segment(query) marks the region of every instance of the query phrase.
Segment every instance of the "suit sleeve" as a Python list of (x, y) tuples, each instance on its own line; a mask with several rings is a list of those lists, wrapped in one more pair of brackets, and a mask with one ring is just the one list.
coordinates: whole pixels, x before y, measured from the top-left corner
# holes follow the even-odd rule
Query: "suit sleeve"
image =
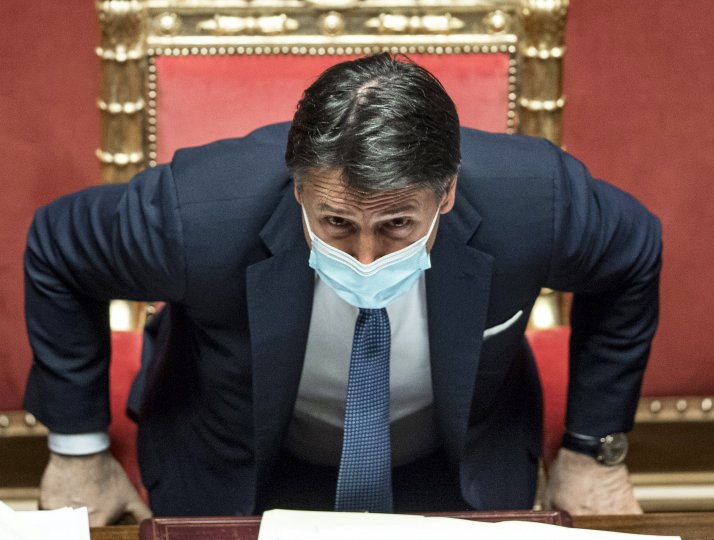
[(554, 150), (557, 156), (554, 177), (554, 250), (547, 287), (574, 292), (571, 320), (570, 367), (566, 426), (569, 431), (598, 437), (606, 434), (631, 430), (638, 400), (644, 371), (658, 320), (658, 292), (661, 261), (661, 229), (659, 221), (631, 196), (610, 185), (592, 178), (582, 164), (567, 154)]
[(128, 184), (98, 186), (62, 198), (38, 211), (29, 231), (25, 255), (25, 299), (27, 328), (33, 355), (33, 361), (25, 396), (25, 406), (54, 432), (71, 434), (105, 430), (110, 422), (108, 391), (108, 367), (110, 355), (110, 339), (108, 303), (112, 299), (181, 301), (185, 290), (185, 265), (182, 247), (182, 227), (174, 183), (169, 166), (146, 170)]

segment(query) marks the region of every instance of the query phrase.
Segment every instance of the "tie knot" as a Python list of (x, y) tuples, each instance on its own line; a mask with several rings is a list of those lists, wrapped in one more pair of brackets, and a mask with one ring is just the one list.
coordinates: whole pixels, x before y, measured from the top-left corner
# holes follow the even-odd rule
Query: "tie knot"
[(361, 318), (365, 320), (369, 319), (376, 318), (382, 319), (383, 318), (388, 320), (388, 316), (386, 308), (373, 309), (369, 308), (359, 308), (359, 313), (358, 318)]

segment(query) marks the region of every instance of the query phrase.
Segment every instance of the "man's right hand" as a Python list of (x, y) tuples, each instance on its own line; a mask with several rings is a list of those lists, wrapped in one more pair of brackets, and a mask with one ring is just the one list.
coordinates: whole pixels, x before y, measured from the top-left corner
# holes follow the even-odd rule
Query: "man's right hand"
[(138, 522), (153, 515), (130, 482), (121, 466), (108, 451), (84, 456), (67, 456), (50, 452), (50, 458), (42, 479), (40, 489), (40, 509), (53, 509), (67, 506), (74, 507), (87, 506), (89, 514), (89, 523), (91, 527), (105, 526), (114, 523), (125, 515), (130, 515)]

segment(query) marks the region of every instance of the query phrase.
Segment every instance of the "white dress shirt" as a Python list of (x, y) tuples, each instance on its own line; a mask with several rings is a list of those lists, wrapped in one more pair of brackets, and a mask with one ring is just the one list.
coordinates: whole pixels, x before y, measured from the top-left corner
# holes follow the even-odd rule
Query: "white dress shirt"
[[(347, 383), (353, 336), (359, 309), (344, 301), (328, 286), (317, 277), (315, 284), (314, 299), (303, 369), (293, 416), (286, 442), (287, 449), (300, 458), (314, 463), (337, 466), (340, 459)], [(390, 356), (390, 408), (392, 463), (396, 465), (411, 462), (432, 452), (437, 447), (436, 430), (434, 422), (426, 302), (425, 280), (423, 274), (410, 290), (387, 306), (391, 333)]]

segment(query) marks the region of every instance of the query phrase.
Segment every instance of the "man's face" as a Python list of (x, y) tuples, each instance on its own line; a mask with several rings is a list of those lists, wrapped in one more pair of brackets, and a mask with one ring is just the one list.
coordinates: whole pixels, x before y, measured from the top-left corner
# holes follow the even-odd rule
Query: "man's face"
[[(432, 190), (421, 188), (408, 188), (376, 193), (359, 193), (344, 186), (339, 171), (323, 170), (310, 175), (303, 181), (302, 190), (295, 189), (295, 195), (299, 203), (303, 205), (313, 233), (330, 245), (345, 252), (365, 264), (371, 263), (378, 258), (403, 248), (424, 236), (438, 211), (442, 215), (453, 209), (456, 178), (439, 201)], [(427, 243), (427, 250), (431, 250), (438, 227), (438, 219)], [(303, 222), (304, 232), (309, 246), (311, 242)]]

